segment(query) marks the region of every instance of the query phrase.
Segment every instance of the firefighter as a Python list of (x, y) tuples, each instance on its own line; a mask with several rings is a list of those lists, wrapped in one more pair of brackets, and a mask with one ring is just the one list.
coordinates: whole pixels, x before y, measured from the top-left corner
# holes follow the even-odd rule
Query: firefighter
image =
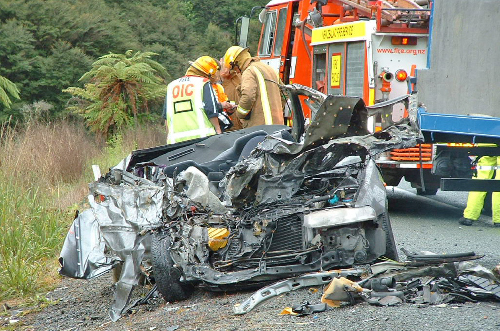
[(269, 66), (263, 63), (256, 57), (251, 57), (248, 48), (243, 48), (239, 46), (232, 46), (226, 52), (223, 58), (224, 65), (228, 70), (233, 70), (237, 73), (241, 73), (241, 83), (239, 89), (240, 98), (236, 112), (241, 121), (243, 128), (266, 124), (283, 124), (284, 120), (279, 85), (279, 77), (276, 71)]
[(202, 56), (191, 63), (184, 76), (168, 84), (162, 116), (165, 120), (167, 136), (167, 143), (171, 144), (183, 141), (222, 133), (219, 123), (218, 115), (222, 107), (218, 101), (209, 79), (218, 71), (218, 64), (214, 59), (208, 56)]
[[(486, 192), (471, 191), (468, 195), (467, 205), (463, 213), (463, 217), (459, 221), (460, 224), (468, 226), (472, 225), (472, 223), (478, 219), (481, 213), (484, 204), (484, 200), (487, 194)], [(495, 178), (496, 180), (500, 180), (500, 156), (482, 156), (477, 163), (477, 172), (474, 178), (481, 179), (490, 179)], [(492, 209), (493, 227), (500, 227), (500, 192), (493, 192), (492, 197)], [(495, 145), (488, 145), (494, 148)]]
[(212, 76), (210, 79), (213, 89), (219, 103), (221, 104), (223, 111), (219, 113), (219, 123), (222, 131), (232, 131), (236, 130), (241, 129), (241, 124), (239, 127), (234, 125), (234, 120), (231, 116), (235, 113), (236, 105), (230, 102), (229, 99), (221, 82), (221, 78), (220, 71), (217, 71), (216, 75)]
[[(227, 97), (230, 103), (234, 104), (238, 104), (240, 98), (237, 89), (241, 84), (241, 74), (237, 74), (235, 70), (231, 70), (223, 65), (222, 64), (220, 72), (221, 84)], [(233, 123), (232, 130), (237, 130), (242, 129), (241, 121), (237, 116), (236, 109), (232, 108), (226, 111), (229, 115)], [(223, 58), (220, 61), (221, 64), (223, 63)]]

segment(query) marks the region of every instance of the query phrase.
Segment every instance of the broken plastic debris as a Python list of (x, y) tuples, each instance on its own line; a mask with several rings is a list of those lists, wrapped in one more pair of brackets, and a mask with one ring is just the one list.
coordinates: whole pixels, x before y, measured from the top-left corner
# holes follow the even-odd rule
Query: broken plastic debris
[(298, 313), (293, 312), (292, 307), (287, 307), (283, 309), (280, 313), (280, 315), (298, 315)]
[(353, 295), (361, 292), (364, 290), (358, 284), (343, 277), (339, 278), (334, 278), (326, 288), (322, 297), (321, 302), (325, 303), (332, 307), (340, 307), (341, 301), (348, 302), (353, 302)]

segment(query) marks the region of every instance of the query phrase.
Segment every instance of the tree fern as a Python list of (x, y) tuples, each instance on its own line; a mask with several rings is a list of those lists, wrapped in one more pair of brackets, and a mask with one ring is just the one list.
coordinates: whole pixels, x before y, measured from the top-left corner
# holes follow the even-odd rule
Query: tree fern
[(10, 96), (19, 99), (19, 93), (20, 93), (16, 85), (8, 79), (2, 76), (0, 76), (0, 103), (2, 103), (6, 108), (10, 108), (12, 103)]
[(166, 90), (165, 76), (167, 70), (161, 65), (150, 58), (157, 53), (149, 52), (136, 52), (129, 50), (122, 54), (111, 53), (103, 56), (93, 63), (91, 70), (83, 75), (79, 80), (87, 82), (85, 89), (69, 88), (64, 90), (74, 96), (88, 100), (89, 104), (83, 109), (76, 109), (74, 105), (71, 109), (84, 117), (89, 128), (108, 137), (117, 128), (135, 123), (138, 119), (138, 115), (149, 112), (150, 101), (159, 100), (164, 97)]

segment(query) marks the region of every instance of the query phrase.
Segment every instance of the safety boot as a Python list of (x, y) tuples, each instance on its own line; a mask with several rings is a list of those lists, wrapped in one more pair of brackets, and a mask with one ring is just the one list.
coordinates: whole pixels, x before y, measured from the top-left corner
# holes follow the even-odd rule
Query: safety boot
[(459, 220), (459, 224), (467, 226), (471, 226), (473, 222), (473, 220), (463, 217)]

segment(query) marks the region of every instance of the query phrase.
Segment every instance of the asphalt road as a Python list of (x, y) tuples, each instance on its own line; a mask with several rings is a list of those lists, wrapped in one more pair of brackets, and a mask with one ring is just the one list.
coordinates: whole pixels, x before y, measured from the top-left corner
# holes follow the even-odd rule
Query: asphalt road
[[(500, 302), (457, 303), (435, 306), (406, 303), (392, 307), (378, 307), (362, 302), (303, 317), (279, 315), (283, 308), (306, 301), (319, 304), (322, 292), (321, 286), (317, 292), (305, 287), (268, 300), (244, 315), (236, 316), (232, 313), (233, 306), (246, 300), (253, 292), (215, 293), (197, 290), (189, 300), (176, 303), (165, 303), (161, 298), (154, 299), (148, 304), (135, 308), (132, 313), (115, 322), (110, 322), (107, 311), (112, 302), (113, 290), (110, 274), (89, 281), (68, 279), (63, 279), (59, 287), (46, 295), (52, 305), (35, 308), (36, 313), (24, 314), (25, 307), (12, 307), (9, 312), (17, 312), (15, 317), (6, 318), (3, 325), (10, 329), (46, 331), (51, 330), (178, 330), (260, 330), (295, 330), (334, 331), (411, 330), (452, 331), (500, 330)], [(428, 251), (440, 254), (473, 251), (485, 257), (474, 262), (490, 269), (500, 262), (500, 228), (491, 228), (491, 218), (484, 216), (475, 224), (469, 227), (459, 226), (458, 221), (465, 206), (467, 194), (462, 192), (442, 192), (430, 197), (417, 196), (414, 190), (404, 183), (397, 187), (388, 189), (390, 217), (397, 246), (403, 259), (402, 247), (411, 252)], [(18, 321), (14, 324), (8, 325), (13, 318)]]
[(439, 192), (434, 196), (416, 196), (416, 190), (412, 188), (405, 182), (396, 187), (388, 187), (389, 209), (394, 235), (399, 249), (404, 248), (409, 251), (431, 251), (438, 254), (468, 252), (472, 251), (485, 256), (476, 262), (490, 269), (500, 263), (500, 228), (493, 228), (491, 217), (484, 215), (472, 226), (467, 227), (458, 224), (467, 200), (467, 192)]

